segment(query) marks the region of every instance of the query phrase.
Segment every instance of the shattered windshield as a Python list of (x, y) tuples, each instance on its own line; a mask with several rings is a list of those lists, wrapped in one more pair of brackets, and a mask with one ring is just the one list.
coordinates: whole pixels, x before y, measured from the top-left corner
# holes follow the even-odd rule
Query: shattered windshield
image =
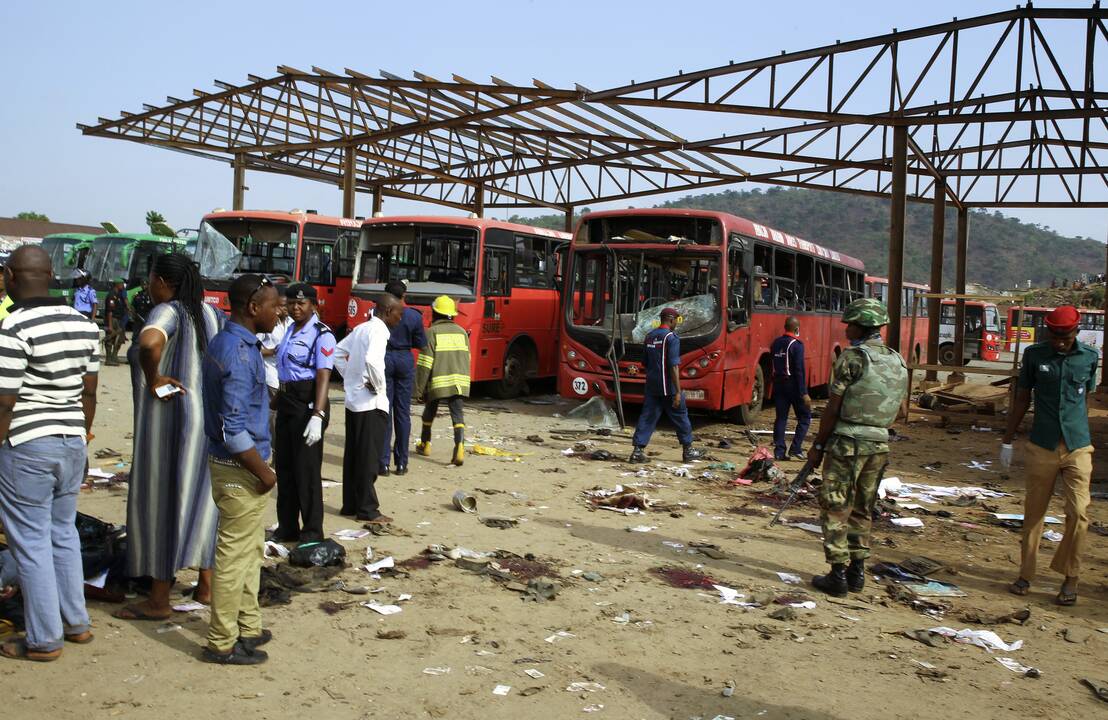
[(616, 335), (625, 342), (642, 343), (649, 332), (658, 326), (662, 308), (673, 307), (680, 313), (675, 332), (681, 337), (693, 337), (714, 333), (722, 322), (719, 302), (720, 262), (717, 254), (646, 251), (635, 250), (610, 253), (604, 251), (576, 253), (566, 321), (575, 328), (596, 330), (610, 336), (615, 322)]
[(478, 233), (476, 228), (436, 224), (380, 224), (364, 226), (358, 263), (357, 282), (360, 286), (379, 289), (392, 280), (407, 280), (408, 292), (412, 294), (470, 296), (474, 294), (477, 261)]
[[(202, 275), (211, 278), (226, 278), (235, 273), (257, 273), (283, 276), (289, 279), (293, 278), (299, 232), (296, 223), (236, 217), (222, 217), (206, 220), (202, 223), (198, 243)], [(239, 254), (233, 269), (227, 271), (236, 250)], [(227, 248), (226, 243), (230, 243), (232, 249)]]
[(86, 261), (86, 267), (93, 281), (108, 282), (120, 277), (127, 278), (131, 251), (137, 242), (131, 238), (116, 237), (96, 239)]
[(78, 253), (71, 251), (83, 241), (75, 238), (45, 238), (42, 242), (42, 248), (49, 254), (54, 274), (58, 278), (68, 279), (70, 273), (77, 265)]

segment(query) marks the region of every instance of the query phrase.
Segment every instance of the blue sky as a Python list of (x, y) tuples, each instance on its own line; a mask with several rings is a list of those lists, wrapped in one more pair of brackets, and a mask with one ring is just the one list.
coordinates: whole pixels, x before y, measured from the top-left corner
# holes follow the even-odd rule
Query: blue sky
[[(307, 70), (314, 65), (340, 72), (347, 67), (374, 74), (381, 68), (407, 77), (415, 69), (446, 80), (454, 72), (479, 81), (494, 75), (525, 85), (534, 77), (559, 87), (580, 83), (596, 89), (649, 78), (843, 40), (1012, 8), (1015, 2), (933, 0), (929, 3), (795, 0), (791, 2), (669, 2), (493, 1), (380, 3), (370, 2), (195, 2), (186, 3), (128, 2), (7, 2), (0, 5), (0, 24), (7, 29), (0, 56), (7, 71), (0, 115), (0, 216), (35, 209), (58, 221), (91, 223), (108, 218), (124, 229), (140, 229), (146, 209), (159, 209), (175, 227), (192, 227), (212, 207), (231, 205), (231, 171), (227, 165), (131, 143), (82, 136), (74, 124), (166, 102), (166, 96), (191, 97), (192, 89), (214, 90), (213, 79), (242, 84), (248, 73), (270, 76), (281, 63)], [(250, 172), (246, 207), (309, 208), (338, 215), (342, 195), (335, 186)], [(1010, 213), (1068, 234), (1106, 238), (1108, 210), (1021, 210)], [(389, 198), (385, 213), (450, 211)], [(358, 195), (358, 214), (369, 214), (369, 196)], [(647, 206), (657, 200), (646, 198), (634, 202)]]

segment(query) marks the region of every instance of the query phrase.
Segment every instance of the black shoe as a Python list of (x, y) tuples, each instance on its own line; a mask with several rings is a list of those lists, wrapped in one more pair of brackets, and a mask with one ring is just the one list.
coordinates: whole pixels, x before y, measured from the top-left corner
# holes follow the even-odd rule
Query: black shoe
[(273, 535), (271, 539), (274, 542), (283, 544), (288, 543), (297, 543), (301, 541), (300, 533), (282, 533), (279, 528)]
[(783, 453), (774, 452), (774, 461), (785, 461), (789, 458)]
[(347, 509), (342, 507), (339, 512), (339, 516), (350, 517), (356, 515), (356, 511)]
[(704, 451), (694, 448), (690, 445), (687, 446), (683, 446), (682, 459), (683, 462), (689, 462), (700, 459), (704, 456)]
[(846, 564), (837, 563), (832, 565), (831, 570), (827, 575), (813, 577), (811, 584), (819, 590), (829, 595), (836, 597), (845, 597), (848, 593), (848, 587), (846, 575)]
[(377, 475), (380, 477), (385, 476), (389, 476), (390, 472), (389, 467), (385, 466), (386, 467), (379, 468)]
[(635, 446), (628, 460), (629, 463), (643, 464), (649, 462), (644, 452), (644, 448)]
[(398, 465), (394, 472), (395, 475), (400, 476), (406, 475), (408, 471), (407, 465)]
[(801, 451), (798, 450), (794, 451), (789, 451), (789, 458), (795, 460), (806, 460), (806, 454)]
[(268, 660), (267, 652), (260, 650), (250, 650), (240, 641), (235, 644), (230, 652), (224, 654), (216, 652), (205, 646), (201, 656), (202, 661), (216, 664), (231, 665), (256, 665), (264, 663)]
[(846, 572), (847, 585), (850, 592), (860, 592), (864, 589), (865, 581), (864, 559), (853, 559), (849, 565)]
[(271, 641), (273, 637), (272, 632), (268, 629), (263, 629), (260, 635), (253, 637), (239, 636), (239, 643), (249, 651), (254, 651), (259, 647), (264, 645)]

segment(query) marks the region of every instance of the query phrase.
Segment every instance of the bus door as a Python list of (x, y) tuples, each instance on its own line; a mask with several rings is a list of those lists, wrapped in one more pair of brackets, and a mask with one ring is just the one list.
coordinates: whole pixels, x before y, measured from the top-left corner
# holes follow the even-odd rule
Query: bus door
[(753, 381), (751, 362), (751, 335), (750, 331), (752, 254), (743, 237), (736, 233), (731, 233), (727, 245), (726, 324), (727, 330), (724, 349), (723, 367), (724, 371), (722, 401), (723, 408), (744, 404), (749, 399), (750, 385)]
[(559, 296), (556, 290), (557, 249), (562, 243), (556, 238), (518, 233), (514, 234), (514, 253), (515, 270), (511, 298), (505, 300), (502, 309), (502, 319), (505, 323), (507, 339), (511, 342), (524, 336), (533, 341), (536, 350), (537, 375), (549, 375), (556, 372)]
[(508, 340), (507, 316), (511, 311), (515, 266), (515, 238), (512, 232), (499, 229), (487, 229), (485, 235), (481, 284), (481, 314), (478, 347), (470, 346), (476, 375), (473, 380), (500, 379)]

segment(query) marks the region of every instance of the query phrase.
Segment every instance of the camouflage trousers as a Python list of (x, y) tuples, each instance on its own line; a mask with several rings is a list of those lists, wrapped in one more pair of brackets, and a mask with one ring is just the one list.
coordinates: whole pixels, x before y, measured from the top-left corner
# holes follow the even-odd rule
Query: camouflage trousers
[(823, 468), (823, 477), (819, 495), (825, 555), (830, 564), (844, 564), (854, 559), (869, 558), (872, 516), (879, 484), (888, 460), (888, 453), (846, 456), (826, 453)]

